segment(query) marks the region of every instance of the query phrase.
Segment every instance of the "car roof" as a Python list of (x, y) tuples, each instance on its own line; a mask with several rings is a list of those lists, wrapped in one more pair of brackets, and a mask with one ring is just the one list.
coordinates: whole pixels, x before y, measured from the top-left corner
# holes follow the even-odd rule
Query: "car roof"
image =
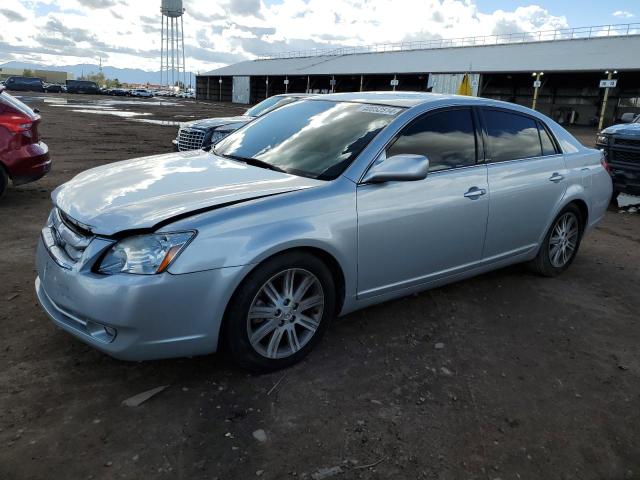
[(340, 102), (347, 102), (364, 103), (396, 107), (411, 108), (420, 105), (431, 105), (435, 108), (448, 105), (463, 105), (502, 108), (536, 117), (548, 123), (551, 119), (540, 113), (527, 107), (512, 103), (480, 97), (422, 92), (406, 92), (382, 91), (378, 92), (362, 92), (323, 94), (309, 96), (309, 100), (324, 100)]
[(423, 104), (428, 103), (445, 100), (463, 100), (468, 99), (472, 104), (480, 100), (476, 97), (454, 95), (423, 92), (411, 92), (405, 91), (401, 92), (387, 91), (373, 91), (371, 92), (360, 92), (338, 93), (319, 95), (315, 95), (314, 98), (323, 99), (331, 101), (344, 101), (362, 103), (367, 103), (399, 107), (412, 107)]
[(305, 98), (313, 96), (313, 94), (299, 93), (287, 93), (283, 94), (278, 94), (273, 96), (276, 97), (282, 97), (301, 98)]

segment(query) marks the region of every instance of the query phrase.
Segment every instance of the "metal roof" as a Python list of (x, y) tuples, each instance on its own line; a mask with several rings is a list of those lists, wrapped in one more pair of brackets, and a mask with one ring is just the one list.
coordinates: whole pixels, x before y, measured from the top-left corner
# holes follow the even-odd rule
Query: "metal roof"
[(385, 74), (446, 73), (466, 72), (481, 73), (548, 71), (596, 71), (614, 68), (620, 70), (640, 70), (640, 57), (628, 53), (640, 50), (640, 35), (631, 35), (521, 43), (413, 50), (376, 53), (365, 53), (246, 61), (207, 72), (203, 76), (276, 76)]

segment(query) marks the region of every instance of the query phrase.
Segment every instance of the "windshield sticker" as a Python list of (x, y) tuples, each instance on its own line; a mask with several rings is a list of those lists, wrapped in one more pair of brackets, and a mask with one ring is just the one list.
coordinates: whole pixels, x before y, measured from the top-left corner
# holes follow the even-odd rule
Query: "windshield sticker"
[(387, 115), (395, 115), (403, 109), (398, 108), (374, 105), (363, 105), (359, 110), (360, 112), (373, 113)]

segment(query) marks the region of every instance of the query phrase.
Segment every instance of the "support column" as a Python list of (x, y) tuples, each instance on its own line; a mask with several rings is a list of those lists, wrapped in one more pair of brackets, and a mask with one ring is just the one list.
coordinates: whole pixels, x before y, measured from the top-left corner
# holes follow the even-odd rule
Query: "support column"
[(181, 16), (181, 30), (182, 52), (182, 59), (183, 81), (183, 87), (186, 87), (186, 64), (185, 57), (184, 36), (184, 18), (185, 17)]
[(162, 15), (161, 20), (161, 58), (160, 79), (160, 85), (163, 85), (163, 65), (164, 59), (163, 61), (164, 55), (164, 15)]
[[(602, 106), (601, 112), (598, 125), (598, 133), (602, 130), (604, 122), (604, 120), (609, 93), (609, 87), (606, 87), (605, 90)], [(610, 81), (612, 80), (613, 74), (615, 72), (609, 71), (607, 71), (608, 77), (607, 75), (607, 80)]]
[(363, 91), (364, 79), (364, 75), (361, 75), (360, 78), (360, 90), (358, 91), (362, 92)]

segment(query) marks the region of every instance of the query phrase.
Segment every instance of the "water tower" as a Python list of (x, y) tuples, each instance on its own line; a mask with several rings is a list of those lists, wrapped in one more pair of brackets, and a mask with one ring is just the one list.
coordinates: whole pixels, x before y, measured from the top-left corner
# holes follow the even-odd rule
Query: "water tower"
[(183, 18), (184, 10), (182, 0), (161, 0), (162, 25), (161, 30), (161, 84), (174, 86), (178, 81), (185, 85), (185, 67)]

